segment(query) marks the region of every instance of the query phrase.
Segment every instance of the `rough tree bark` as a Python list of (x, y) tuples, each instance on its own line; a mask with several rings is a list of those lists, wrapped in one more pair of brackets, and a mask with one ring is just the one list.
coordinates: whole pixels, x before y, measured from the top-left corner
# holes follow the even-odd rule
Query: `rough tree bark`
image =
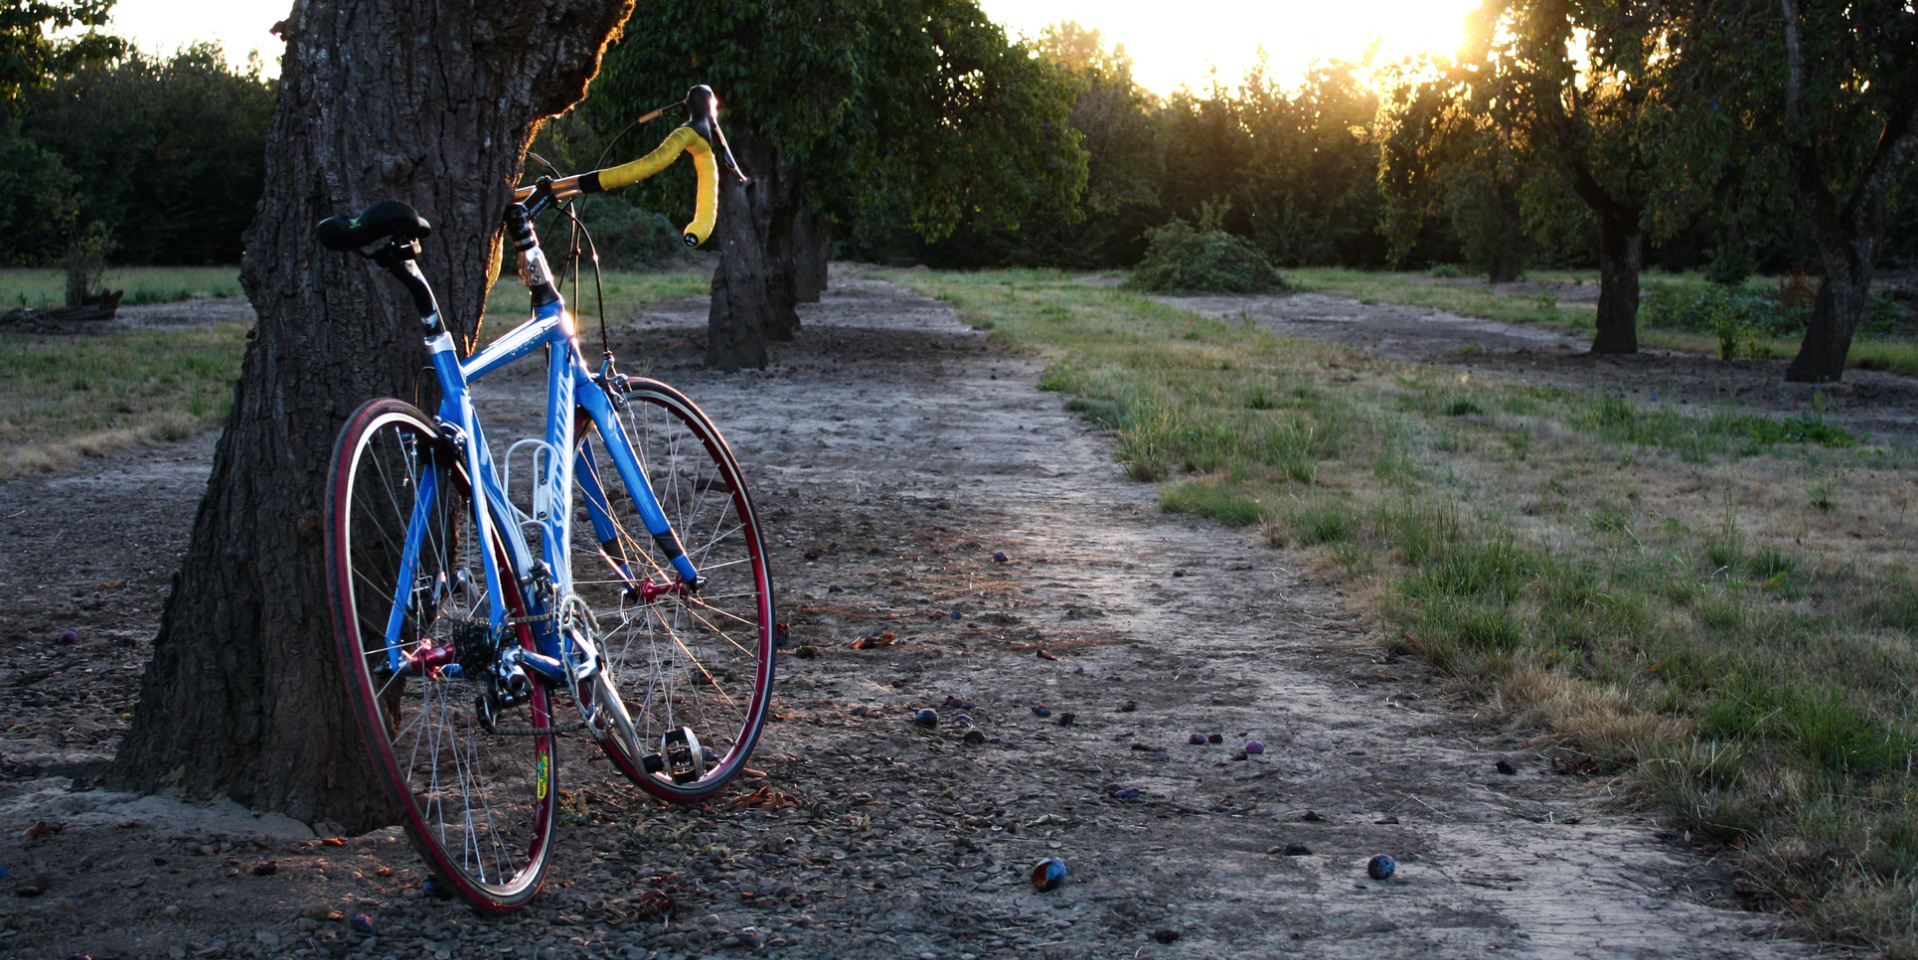
[(1597, 354), (1629, 354), (1637, 352), (1637, 315), (1640, 304), (1640, 275), (1642, 264), (1642, 236), (1639, 225), (1640, 212), (1632, 209), (1598, 210), (1599, 232), (1600, 297), (1597, 308), (1595, 336), (1591, 350)]
[(1842, 379), (1851, 342), (1868, 308), (1876, 258), (1884, 240), (1883, 209), (1886, 196), (1918, 156), (1918, 103), (1902, 103), (1890, 113), (1874, 152), (1848, 197), (1841, 199), (1831, 191), (1832, 173), (1823, 165), (1806, 126), (1806, 65), (1796, 0), (1781, 0), (1787, 56), (1786, 110), (1788, 125), (1785, 148), (1794, 192), (1820, 250), (1824, 273), (1800, 350), (1785, 372), (1788, 382), (1835, 383)]
[(794, 235), (794, 297), (799, 302), (818, 302), (828, 286), (828, 274), (833, 226), (832, 221), (809, 211), (802, 211), (795, 220)]
[(803, 173), (779, 155), (775, 164), (776, 179), (759, 197), (764, 209), (760, 213), (768, 243), (768, 295), (773, 309), (766, 335), (771, 340), (789, 342), (796, 338), (800, 325), (795, 304), (799, 303), (796, 270), (797, 250), (795, 233), (798, 219), (803, 211), (805, 188)]
[(739, 122), (729, 136), (734, 154), (752, 180), (743, 186), (735, 180), (722, 184), (718, 228), (721, 262), (713, 277), (708, 336), (708, 365), (719, 369), (762, 368), (767, 364), (767, 340), (791, 340), (798, 322), (787, 271), (774, 259), (773, 209), (786, 179), (775, 144), (755, 134), (749, 123)]
[(316, 221), (388, 198), (411, 202), (435, 227), (422, 263), (439, 290), (447, 326), (470, 345), (496, 265), (500, 220), (536, 124), (581, 98), (609, 36), (632, 10), (632, 0), (547, 0), (538, 4), (478, 4), (453, 0), (300, 0), (278, 31), (287, 42), (277, 111), (268, 139), (265, 191), (247, 236), (242, 282), (259, 317), (181, 571), (175, 576), (131, 728), (113, 766), (117, 783), (141, 791), (176, 789), (189, 796), (227, 795), (249, 806), (282, 810), (299, 819), (364, 830), (390, 820), (341, 692), (324, 584), (321, 518), (329, 456), (339, 425), (361, 400), (378, 395), (412, 396), (425, 356), (417, 320), (398, 290), (365, 261), (323, 251), (312, 237)]
[(755, 209), (758, 197), (768, 189), (768, 178), (777, 175), (764, 150), (771, 145), (755, 135), (747, 123), (734, 123), (729, 137), (733, 153), (751, 179), (745, 185), (730, 177), (722, 177), (717, 228), (720, 262), (712, 280), (709, 313), (707, 364), (718, 369), (764, 368), (767, 363), (766, 330), (773, 325), (773, 307), (768, 295), (765, 231)]

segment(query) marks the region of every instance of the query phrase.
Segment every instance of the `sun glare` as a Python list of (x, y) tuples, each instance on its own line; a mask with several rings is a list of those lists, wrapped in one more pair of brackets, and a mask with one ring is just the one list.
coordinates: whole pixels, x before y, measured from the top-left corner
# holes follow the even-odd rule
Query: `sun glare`
[(1317, 59), (1363, 60), (1371, 52), (1379, 63), (1418, 53), (1451, 53), (1462, 41), (1462, 22), (1478, 0), (1257, 0), (1190, 0), (1170, 6), (1133, 0), (979, 0), (985, 12), (1011, 32), (1035, 38), (1049, 24), (1070, 20), (1101, 32), (1109, 44), (1123, 44), (1135, 62), (1135, 79), (1155, 93), (1166, 94), (1183, 85), (1203, 91), (1214, 77), (1227, 86), (1235, 86), (1263, 49), (1272, 79), (1289, 84)]
[[(1037, 37), (1049, 24), (1070, 20), (1101, 32), (1110, 44), (1123, 44), (1135, 62), (1135, 77), (1144, 87), (1163, 95), (1185, 85), (1203, 91), (1215, 77), (1228, 86), (1236, 85), (1263, 50), (1273, 79), (1288, 84), (1316, 59), (1391, 61), (1410, 54), (1454, 51), (1462, 39), (1462, 21), (1479, 0), (1188, 0), (1172, 5), (1124, 0), (978, 0), (985, 12), (1015, 36)], [(268, 29), (288, 14), (292, 0), (202, 0), (188, 5), (172, 0), (117, 0), (113, 28), (149, 52), (169, 53), (188, 43), (205, 40), (221, 42), (232, 61), (242, 64), (250, 50), (260, 50), (268, 73), (276, 75), (281, 44)]]

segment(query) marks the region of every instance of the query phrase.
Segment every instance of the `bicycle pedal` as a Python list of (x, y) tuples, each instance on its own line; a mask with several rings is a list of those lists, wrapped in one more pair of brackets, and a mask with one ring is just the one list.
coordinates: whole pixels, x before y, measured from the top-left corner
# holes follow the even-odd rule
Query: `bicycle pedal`
[(641, 759), (641, 767), (647, 774), (652, 775), (662, 772), (665, 766), (664, 758), (657, 753), (644, 755)]

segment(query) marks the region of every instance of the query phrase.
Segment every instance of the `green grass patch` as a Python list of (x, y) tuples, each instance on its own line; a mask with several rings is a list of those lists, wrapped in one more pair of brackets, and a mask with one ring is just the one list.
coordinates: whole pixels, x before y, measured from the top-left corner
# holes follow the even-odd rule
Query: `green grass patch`
[[(1812, 412), (1780, 422), (1730, 411), (1692, 411), (1588, 391), (1460, 381), (1456, 372), (1385, 362), (1355, 349), (1286, 339), (1047, 271), (897, 274), (894, 279), (956, 304), (968, 322), (1047, 359), (1043, 385), (1113, 439), (1115, 456), (1131, 477), (1161, 485), (1162, 506), (1240, 527), (1260, 524), (1271, 544), (1314, 546), (1374, 598), (1394, 651), (1422, 655), (1500, 713), (1543, 731), (1570, 769), (1614, 773), (1683, 828), (1727, 842), (1804, 922), (1833, 935), (1866, 940), (1897, 956), (1918, 956), (1918, 775), (1918, 590), (1907, 573), (1914, 526), (1903, 519), (1918, 472), (1908, 451), (1849, 445)], [(1471, 298), (1502, 296), (1435, 278), (1302, 269), (1302, 286), (1455, 310)], [(1476, 315), (1578, 326), (1581, 306), (1533, 296)], [(1795, 543), (1855, 514), (1852, 535)]]
[[(123, 305), (135, 305), (172, 302), (204, 297), (229, 297), (242, 295), (238, 268), (233, 266), (214, 267), (124, 267), (108, 269), (104, 279), (105, 289), (124, 291)], [(0, 311), (21, 307), (36, 308), (64, 305), (64, 273), (54, 269), (0, 268)]]

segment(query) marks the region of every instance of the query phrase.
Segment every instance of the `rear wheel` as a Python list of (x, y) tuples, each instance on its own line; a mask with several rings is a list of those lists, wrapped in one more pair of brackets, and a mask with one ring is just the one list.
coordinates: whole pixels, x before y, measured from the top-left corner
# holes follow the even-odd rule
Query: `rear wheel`
[[(456, 894), (483, 909), (502, 913), (522, 905), (537, 892), (546, 869), (555, 811), (554, 748), (551, 726), (546, 689), (538, 681), (503, 693), (487, 665), (497, 661), (481, 548), (498, 549), (497, 539), (483, 547), (475, 536), (470, 486), (455, 450), (420, 411), (396, 399), (371, 400), (354, 413), (336, 444), (329, 484), (326, 554), (336, 639), (346, 683), (376, 773), (404, 827), (435, 873)], [(508, 611), (522, 610), (511, 576), (502, 578)], [(531, 647), (524, 626), (508, 626), (510, 642)]]
[(581, 442), (591, 474), (579, 483), (586, 500), (571, 543), (574, 588), (597, 617), (601, 647), (634, 736), (628, 739), (613, 722), (603, 745), (616, 766), (644, 790), (665, 799), (689, 803), (714, 795), (738, 774), (755, 747), (769, 707), (773, 674), (773, 594), (756, 516), (736, 459), (705, 413), (675, 389), (652, 380), (633, 380), (620, 418), (639, 464), (687, 555), (705, 581), (697, 592), (680, 590), (671, 561), (642, 524), (633, 501), (597, 434)]

